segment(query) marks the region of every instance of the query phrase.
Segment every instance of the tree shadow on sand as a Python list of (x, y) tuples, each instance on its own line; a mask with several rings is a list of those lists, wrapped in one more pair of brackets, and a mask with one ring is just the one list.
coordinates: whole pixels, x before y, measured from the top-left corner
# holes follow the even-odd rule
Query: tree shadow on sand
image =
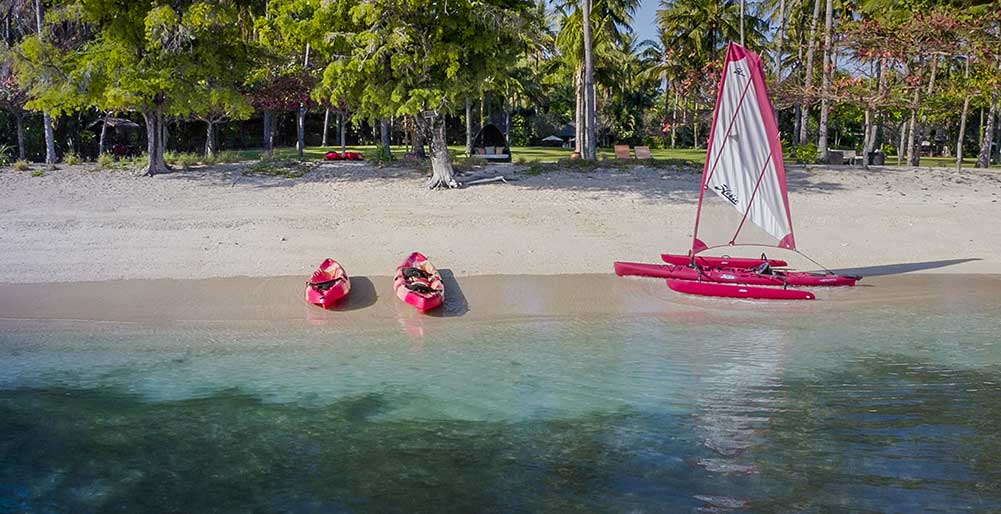
[[(638, 165), (625, 166), (609, 163), (607, 168), (578, 171), (570, 168), (533, 174), (528, 172), (531, 168), (524, 165), (496, 164), (481, 166), (457, 176), (460, 182), (503, 176), (506, 181), (479, 185), (475, 187), (513, 187), (536, 190), (566, 190), (587, 193), (623, 193), (640, 195), (644, 200), (695, 204), (698, 200), (698, 185), (703, 167), (692, 165)], [(399, 181), (402, 187), (421, 188), (429, 173), (424, 167), (410, 163), (395, 163), (387, 165), (376, 165), (366, 162), (309, 164), (314, 168), (301, 176), (290, 177), (282, 175), (255, 174), (248, 171), (252, 163), (231, 164), (177, 171), (157, 176), (163, 180), (184, 180), (216, 186), (263, 189), (288, 188), (303, 184), (349, 184), (370, 181)], [(797, 193), (830, 194), (847, 189), (845, 184), (824, 179), (833, 174), (798, 166), (788, 166), (787, 171), (788, 191)], [(837, 170), (837, 173), (870, 173), (863, 170)]]

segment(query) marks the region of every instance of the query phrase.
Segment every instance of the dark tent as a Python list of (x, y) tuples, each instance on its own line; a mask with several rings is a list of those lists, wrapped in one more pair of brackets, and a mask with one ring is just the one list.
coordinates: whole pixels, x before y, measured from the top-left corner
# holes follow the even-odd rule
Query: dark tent
[(489, 161), (504, 162), (511, 162), (511, 152), (503, 133), (494, 124), (486, 124), (476, 135), (473, 142), (473, 152), (476, 157), (484, 158)]

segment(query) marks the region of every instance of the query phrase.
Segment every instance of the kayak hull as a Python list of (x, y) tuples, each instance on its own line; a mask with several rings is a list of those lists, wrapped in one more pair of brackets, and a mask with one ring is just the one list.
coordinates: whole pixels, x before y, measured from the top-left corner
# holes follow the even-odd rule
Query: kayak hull
[[(419, 311), (425, 312), (439, 307), (443, 304), (445, 289), (439, 272), (421, 252), (412, 252), (397, 269), (394, 278), (394, 289), (398, 298)], [(403, 275), (406, 268), (417, 268), (429, 275), (429, 279), (410, 279)], [(433, 291), (429, 293), (423, 293), (409, 289), (408, 285), (413, 286), (415, 282), (419, 282)]]
[(616, 261), (614, 265), (616, 274), (620, 276), (638, 276), (658, 278), (701, 281), (735, 284), (783, 286), (810, 286), (839, 287), (854, 286), (858, 278), (829, 274), (819, 274), (804, 272), (776, 271), (772, 274), (761, 274), (749, 269), (737, 268), (705, 268), (701, 270), (685, 266), (669, 264), (652, 264)]
[[(743, 268), (751, 268), (756, 267), (766, 262), (766, 259), (748, 258), (718, 257), (700, 256), (696, 256), (695, 263), (703, 267), (720, 267)], [(691, 264), (692, 260), (691, 255), (669, 254), (665, 253), (660, 256), (665, 263), (677, 265), (686, 266)], [(768, 264), (773, 267), (784, 267), (788, 266), (788, 262), (778, 259), (767, 259)]]
[(801, 290), (772, 288), (693, 281), (667, 279), (667, 285), (674, 291), (687, 294), (716, 297), (731, 298), (789, 300), (812, 300), (816, 298), (812, 292)]
[[(305, 290), (305, 299), (307, 303), (330, 309), (347, 297), (351, 289), (350, 279), (342, 266), (333, 259), (328, 258), (323, 261), (307, 283)], [(313, 285), (329, 282), (337, 279), (335, 283), (328, 288)]]

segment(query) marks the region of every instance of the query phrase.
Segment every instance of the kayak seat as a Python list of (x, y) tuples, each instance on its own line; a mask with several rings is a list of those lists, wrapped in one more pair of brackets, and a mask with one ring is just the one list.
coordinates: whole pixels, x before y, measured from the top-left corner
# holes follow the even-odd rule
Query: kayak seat
[(410, 267), (406, 267), (402, 269), (402, 273), (405, 278), (410, 279), (420, 278), (424, 279), (428, 279), (432, 276), (430, 274), (418, 268)]

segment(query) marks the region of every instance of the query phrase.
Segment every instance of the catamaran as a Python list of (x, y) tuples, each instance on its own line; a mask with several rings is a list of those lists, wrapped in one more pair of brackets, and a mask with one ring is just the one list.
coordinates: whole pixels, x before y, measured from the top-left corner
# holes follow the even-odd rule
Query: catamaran
[[(661, 259), (668, 264), (614, 263), (618, 275), (635, 275), (665, 278), (672, 290), (690, 294), (740, 298), (785, 299), (814, 299), (812, 292), (787, 290), (787, 286), (852, 286), (860, 277), (836, 275), (831, 272), (811, 273), (775, 270), (788, 264), (784, 260), (768, 259), (763, 253), (760, 259), (700, 256), (700, 253), (723, 247), (742, 246), (775, 247), (799, 253), (795, 242), (780, 138), (773, 109), (767, 94), (763, 65), (758, 55), (735, 43), (730, 43), (727, 49), (709, 139), (694, 227), (692, 247), (687, 255), (663, 254)], [(704, 240), (699, 231), (706, 191), (712, 191), (739, 212), (740, 218), (731, 229), (733, 235), (712, 247)], [(778, 243), (737, 242), (748, 222), (758, 227)]]

